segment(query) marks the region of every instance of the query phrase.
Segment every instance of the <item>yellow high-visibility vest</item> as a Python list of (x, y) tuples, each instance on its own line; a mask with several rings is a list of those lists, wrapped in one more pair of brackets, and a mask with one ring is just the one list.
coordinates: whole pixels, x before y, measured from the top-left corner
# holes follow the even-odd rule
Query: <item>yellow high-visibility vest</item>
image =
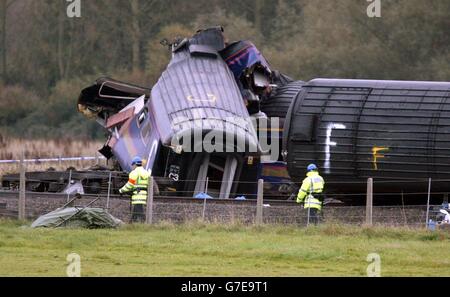
[[(315, 198), (313, 194), (318, 194), (323, 192), (324, 187), (325, 183), (322, 177), (321, 177), (317, 171), (307, 172), (307, 177), (303, 181), (297, 197), (297, 203), (302, 203), (304, 200), (304, 208), (316, 208), (320, 210), (322, 206), (321, 201)], [(306, 196), (306, 201), (305, 199)]]
[(132, 205), (142, 204), (146, 205), (147, 199), (147, 194), (148, 181), (151, 174), (141, 166), (137, 167), (137, 168), (130, 172), (128, 181), (119, 191), (120, 193), (129, 192), (133, 192), (132, 198)]
[(319, 210), (321, 210), (322, 206), (322, 202), (313, 196), (311, 195), (307, 195), (304, 204), (304, 208), (315, 208)]

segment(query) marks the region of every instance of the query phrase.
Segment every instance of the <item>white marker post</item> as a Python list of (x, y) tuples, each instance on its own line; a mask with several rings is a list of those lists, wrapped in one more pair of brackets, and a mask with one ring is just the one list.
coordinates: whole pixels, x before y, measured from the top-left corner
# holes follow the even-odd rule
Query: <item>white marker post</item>
[(431, 178), (429, 178), (428, 181), (428, 187), (427, 200), (427, 204), (426, 219), (426, 223), (425, 227), (428, 229), (429, 228), (428, 223), (429, 225), (429, 216), (430, 204), (431, 188)]
[(26, 218), (25, 206), (26, 204), (26, 177), (25, 173), (26, 169), (24, 161), (24, 152), (23, 150), (21, 154), (20, 165), (20, 174), (19, 191), (18, 212), (18, 219), (21, 220), (25, 220)]
[(148, 196), (147, 200), (146, 213), (146, 224), (152, 224), (153, 222), (153, 206), (154, 198), (153, 185), (154, 179), (153, 181), (153, 176), (150, 176), (148, 182), (148, 186), (147, 190)]

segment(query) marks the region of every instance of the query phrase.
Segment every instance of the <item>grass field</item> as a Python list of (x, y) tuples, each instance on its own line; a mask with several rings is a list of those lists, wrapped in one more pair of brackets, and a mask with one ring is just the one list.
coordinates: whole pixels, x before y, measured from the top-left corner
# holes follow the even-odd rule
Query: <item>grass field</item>
[(30, 229), (17, 222), (0, 220), (0, 276), (65, 276), (68, 263), (66, 258), (69, 253), (76, 253), (81, 256), (81, 276), (366, 276), (366, 269), (369, 264), (366, 260), (368, 253), (378, 253), (381, 258), (381, 276), (450, 276), (450, 233), (388, 228), (363, 228), (343, 226), (323, 226), (306, 229), (293, 226), (265, 226), (259, 227), (235, 225), (224, 226), (198, 223), (175, 225), (168, 223), (151, 226), (139, 225), (127, 226), (114, 230), (48, 229)]

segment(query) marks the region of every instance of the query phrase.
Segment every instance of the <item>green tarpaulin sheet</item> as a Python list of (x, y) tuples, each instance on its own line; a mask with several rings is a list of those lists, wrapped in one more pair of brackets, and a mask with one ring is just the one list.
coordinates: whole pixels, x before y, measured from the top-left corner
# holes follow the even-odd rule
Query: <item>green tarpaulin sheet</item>
[(99, 208), (94, 208), (68, 207), (66, 208), (60, 208), (47, 214), (43, 215), (34, 221), (31, 226), (32, 228), (45, 227), (51, 228), (54, 227), (70, 227), (93, 228), (114, 228), (124, 223), (110, 214), (105, 209)]

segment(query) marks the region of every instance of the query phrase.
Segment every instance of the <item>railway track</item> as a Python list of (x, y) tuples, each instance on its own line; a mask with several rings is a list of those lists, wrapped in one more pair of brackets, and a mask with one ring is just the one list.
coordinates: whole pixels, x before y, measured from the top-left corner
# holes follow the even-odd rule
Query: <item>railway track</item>
[[(234, 199), (203, 199), (188, 197), (182, 197), (154, 196), (153, 216), (156, 222), (167, 221), (180, 222), (192, 220), (204, 220), (214, 222), (231, 222), (236, 221), (246, 223), (254, 222), (257, 212), (257, 199), (238, 200)], [(389, 206), (373, 206), (373, 224), (392, 225), (422, 226), (426, 220), (426, 213), (427, 207), (423, 205), (411, 205), (399, 206), (393, 205)], [(307, 211), (291, 200), (267, 200), (263, 201), (263, 212), (264, 222), (286, 224), (303, 224), (307, 216)], [(26, 192), (26, 218), (35, 219), (64, 205), (76, 196), (59, 193), (48, 193)], [(84, 194), (74, 201), (74, 205), (80, 207), (85, 206), (100, 196), (91, 206), (108, 209), (112, 215), (126, 222), (130, 220), (130, 198), (125, 196), (110, 195), (109, 200), (107, 196), (102, 194)], [(329, 204), (324, 207), (323, 218), (332, 222), (339, 222), (359, 225), (364, 223), (366, 219), (366, 209), (364, 205), (354, 206)], [(0, 191), (0, 217), (18, 218), (17, 205), (19, 195), (18, 191)], [(430, 216), (436, 217), (437, 212), (430, 212)]]
[[(82, 199), (94, 199), (101, 196), (100, 202), (105, 202), (107, 199), (107, 195), (102, 194), (69, 194), (59, 193), (37, 192), (26, 192), (26, 199), (68, 199), (66, 198), (73, 199), (77, 195)], [(160, 203), (203, 203), (205, 199), (189, 197), (163, 196), (155, 196), (153, 201)], [(225, 204), (256, 205), (256, 199), (247, 199), (243, 200), (237, 199), (230, 199), (210, 198), (205, 200), (208, 202), (212, 202), (216, 204)], [(272, 206), (277, 205), (298, 207), (298, 204), (291, 200), (264, 200), (264, 204), (269, 204)], [(0, 190), (0, 199), (4, 198), (9, 199), (19, 198), (19, 191), (8, 191)], [(110, 195), (109, 199), (114, 200), (119, 200), (128, 201), (131, 199), (127, 196), (122, 196), (113, 194), (115, 195)]]

